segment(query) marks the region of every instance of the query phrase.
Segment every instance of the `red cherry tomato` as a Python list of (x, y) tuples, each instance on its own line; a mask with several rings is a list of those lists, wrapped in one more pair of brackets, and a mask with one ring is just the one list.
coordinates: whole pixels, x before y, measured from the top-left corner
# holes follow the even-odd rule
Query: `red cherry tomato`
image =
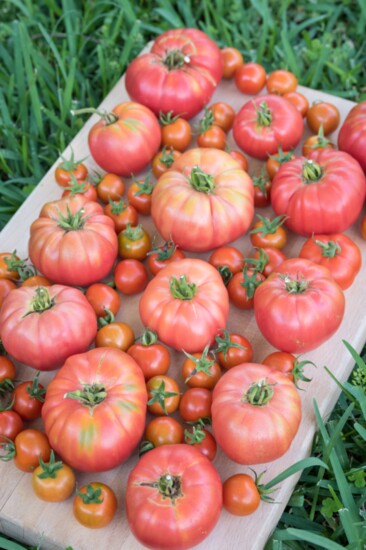
[(126, 259), (118, 262), (114, 270), (114, 281), (118, 290), (124, 294), (130, 295), (142, 292), (148, 284), (148, 273), (146, 267), (139, 260), (133, 259)]
[(271, 72), (267, 79), (266, 86), (269, 93), (277, 94), (282, 96), (287, 93), (295, 91), (298, 85), (298, 81), (295, 75), (289, 71), (285, 70), (278, 70)]
[(259, 93), (264, 87), (266, 83), (266, 72), (263, 66), (259, 64), (255, 63), (247, 63), (238, 68), (235, 74), (235, 84), (239, 91), (247, 95), (255, 95)]
[(232, 78), (237, 70), (244, 62), (243, 57), (240, 51), (233, 47), (224, 47), (221, 51), (224, 69), (223, 70), (223, 78), (228, 79)]

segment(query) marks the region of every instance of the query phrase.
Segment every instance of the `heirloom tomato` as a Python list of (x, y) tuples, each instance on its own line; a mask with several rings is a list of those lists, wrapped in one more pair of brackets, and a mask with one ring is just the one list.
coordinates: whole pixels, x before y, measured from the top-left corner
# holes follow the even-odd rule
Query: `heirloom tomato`
[(192, 445), (180, 444), (160, 446), (143, 455), (130, 474), (127, 482), (126, 499), (127, 518), (131, 529), (136, 538), (145, 546), (156, 549), (183, 550), (193, 547), (205, 539), (217, 523), (222, 509), (222, 483), (216, 470), (209, 460)]
[(219, 273), (213, 266), (200, 259), (184, 259), (180, 261), (171, 263), (157, 274), (149, 283), (142, 296), (139, 305), (139, 309), (142, 322), (147, 326), (156, 331), (160, 340), (170, 346), (178, 350), (184, 349), (190, 353), (202, 351), (206, 345), (212, 343), (218, 331), (226, 326), (229, 310), (229, 303), (227, 291)]
[(271, 201), (273, 209), (277, 215), (287, 215), (285, 225), (294, 232), (305, 236), (343, 232), (355, 222), (361, 212), (366, 192), (366, 178), (358, 162), (346, 153), (329, 149), (319, 149), (310, 154), (308, 158), (303, 157), (292, 160), (282, 165), (276, 175), (272, 183), (271, 196)]
[(81, 487), (76, 493), (73, 504), (73, 510), (75, 518), (84, 526), (92, 529), (105, 527), (112, 521), (116, 513), (118, 504), (116, 496), (112, 488), (105, 484), (100, 482), (92, 482)]
[(70, 356), (48, 386), (42, 416), (52, 448), (71, 466), (79, 470), (92, 472), (108, 470), (120, 464), (126, 460), (138, 443), (144, 431), (145, 423), (147, 395), (144, 378), (140, 368), (131, 356), (117, 349), (105, 348), (96, 348), (85, 353)]
[(35, 493), (39, 498), (47, 502), (61, 502), (69, 498), (75, 489), (76, 478), (72, 468), (66, 464), (55, 460), (54, 452), (52, 449), (49, 461), (45, 462), (41, 459), (38, 467), (32, 472), (32, 486)]
[[(223, 63), (220, 49), (204, 32), (193, 28), (180, 28), (166, 31), (155, 39), (150, 52), (139, 56), (132, 61), (127, 69), (125, 82), (127, 91), (132, 100), (147, 106), (157, 115), (161, 112), (172, 112), (173, 116), (178, 115), (186, 119), (190, 119), (200, 111), (209, 101), (222, 76), (223, 70)], [(138, 148), (135, 154), (139, 154)]]
[(8, 353), (19, 361), (39, 370), (53, 370), (61, 366), (68, 356), (85, 351), (94, 340), (97, 330), (97, 324), (95, 312), (81, 291), (75, 288), (59, 285), (54, 285), (50, 287), (21, 287), (15, 290), (9, 295), (0, 311), (0, 331), (3, 344)]
[(261, 65), (253, 62), (241, 65), (235, 73), (234, 77), (235, 79), (235, 84), (239, 91), (247, 95), (255, 95), (259, 93), (264, 87), (266, 83), (266, 73), (265, 68)]
[(160, 343), (158, 341), (156, 332), (147, 328), (139, 340), (137, 340), (128, 348), (127, 353), (132, 356), (141, 369), (144, 375), (146, 381), (157, 375), (164, 375), (168, 371), (170, 364), (170, 353), (167, 347)]
[(212, 427), (217, 443), (231, 460), (241, 464), (258, 464), (272, 461), (283, 455), (289, 448), (297, 432), (301, 418), (301, 401), (298, 391), (295, 386), (284, 374), (274, 371), (270, 367), (254, 363), (243, 363), (232, 368), (223, 374), (213, 391), (212, 410)]
[(99, 281), (108, 275), (117, 256), (118, 248), (117, 238), (113, 222), (108, 216), (104, 215), (102, 206), (95, 202), (86, 202), (82, 196), (78, 195), (71, 198), (66, 198), (50, 203), (43, 207), (39, 218), (33, 222), (30, 229), (29, 250), (29, 256), (32, 262), (39, 271), (53, 282), (73, 286), (85, 286)]
[(170, 170), (161, 176), (153, 192), (151, 215), (159, 232), (165, 240), (172, 238), (175, 243), (184, 250), (207, 251), (232, 241), (245, 233), (251, 222), (254, 213), (253, 196), (253, 185), (250, 177), (228, 153), (210, 148), (195, 148), (183, 153)]
[(343, 318), (345, 307), (345, 300), (343, 292), (331, 275), (330, 271), (325, 267), (302, 258), (294, 258), (285, 261), (259, 286), (254, 295), (254, 311), (258, 327), (269, 343), (279, 350), (291, 353), (302, 353), (316, 348), (333, 335), (340, 325)]
[(366, 173), (366, 157), (365, 153), (366, 147), (366, 101), (363, 101), (351, 109), (341, 127), (338, 136), (338, 145), (339, 149), (348, 153), (352, 156), (359, 162), (365, 173)]

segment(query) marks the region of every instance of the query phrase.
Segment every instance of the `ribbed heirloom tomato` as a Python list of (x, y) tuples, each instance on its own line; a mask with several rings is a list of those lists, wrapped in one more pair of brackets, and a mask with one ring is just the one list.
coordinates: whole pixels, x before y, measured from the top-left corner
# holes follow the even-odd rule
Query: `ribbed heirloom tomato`
[(354, 157), (360, 164), (366, 174), (366, 157), (365, 153), (366, 145), (366, 101), (363, 101), (351, 109), (340, 129), (338, 136), (338, 143), (339, 149), (348, 153)]

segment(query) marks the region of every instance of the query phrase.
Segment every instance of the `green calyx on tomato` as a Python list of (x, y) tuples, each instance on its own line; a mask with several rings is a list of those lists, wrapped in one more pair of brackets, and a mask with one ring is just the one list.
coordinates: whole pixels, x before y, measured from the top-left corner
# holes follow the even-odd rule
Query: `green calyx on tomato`
[[(140, 196), (144, 194), (151, 195), (156, 184), (157, 183), (152, 180), (152, 171), (150, 170), (143, 181), (140, 181), (133, 178), (133, 182), (137, 184), (138, 188), (138, 189), (135, 193), (136, 196)], [(163, 162), (161, 158), (161, 162)]]
[(158, 336), (156, 332), (157, 331), (151, 330), (153, 329), (146, 328), (140, 339), (140, 340), (142, 344), (143, 345), (147, 347), (155, 344), (158, 340)]
[(190, 359), (194, 364), (194, 369), (190, 373), (188, 377), (186, 377), (185, 382), (186, 383), (195, 375), (200, 372), (207, 374), (208, 376), (212, 376), (211, 369), (216, 360), (208, 358), (209, 348), (208, 344), (204, 349), (200, 357), (196, 357), (191, 354), (186, 352), (187, 351), (182, 350), (186, 357)]
[(324, 148), (329, 144), (331, 143), (331, 140), (327, 139), (324, 135), (323, 123), (322, 125), (321, 123), (319, 130), (317, 134), (317, 140), (314, 144), (309, 146), (310, 149), (320, 149)]
[(251, 230), (249, 234), (259, 233), (262, 237), (269, 234), (275, 234), (278, 229), (286, 220), (289, 217), (285, 215), (280, 215), (272, 219), (256, 214), (261, 223), (261, 225)]
[(104, 385), (95, 383), (93, 384), (82, 384), (83, 389), (79, 389), (72, 392), (67, 392), (64, 396), (64, 398), (69, 398), (78, 401), (83, 405), (90, 407), (94, 407), (104, 401), (107, 396), (107, 393)]
[(244, 395), (243, 395), (241, 400), (246, 403), (256, 406), (264, 406), (270, 401), (274, 394), (273, 387), (277, 384), (269, 384), (266, 379), (262, 379), (252, 384)]
[(160, 111), (159, 116), (159, 121), (162, 126), (166, 126), (173, 123), (179, 119), (181, 115), (177, 114), (178, 115), (173, 116), (173, 112), (172, 110), (166, 113)]
[(159, 159), (161, 163), (165, 165), (168, 168), (170, 168), (174, 162), (175, 158), (174, 157), (174, 150), (170, 148), (168, 151), (165, 145), (162, 150), (162, 153)]
[(112, 214), (118, 215), (122, 213), (129, 206), (129, 202), (128, 199), (124, 199), (122, 198), (118, 201), (113, 201), (113, 200), (109, 198), (109, 203), (111, 206), (111, 210)]
[(215, 355), (222, 351), (225, 361), (227, 357), (227, 354), (230, 348), (235, 348), (244, 350), (248, 349), (246, 348), (237, 342), (234, 342), (230, 340), (230, 334), (228, 330), (224, 329), (222, 332), (223, 336), (218, 335), (215, 339), (217, 346), (215, 350)]
[(313, 379), (306, 377), (303, 371), (305, 366), (309, 364), (315, 367), (317, 366), (311, 361), (307, 360), (305, 360), (299, 361), (297, 358), (292, 369), (291, 374), (292, 374), (294, 383), (297, 389), (301, 390), (303, 389), (299, 387), (298, 382), (301, 381), (308, 383)]
[(112, 311), (107, 308), (104, 308), (105, 312), (105, 313), (104, 317), (99, 317), (98, 320), (98, 328), (102, 328), (102, 327), (112, 323), (115, 322), (115, 317)]
[(54, 306), (54, 302), (51, 298), (48, 291), (45, 287), (37, 287), (35, 290), (35, 297), (31, 300), (30, 308), (27, 314), (34, 313), (42, 313), (42, 312), (52, 308)]
[(83, 229), (86, 220), (84, 208), (82, 208), (78, 211), (72, 214), (68, 206), (67, 207), (67, 215), (63, 215), (60, 211), (58, 218), (58, 225), (67, 232), (77, 230)]
[(76, 491), (76, 493), (82, 500), (84, 504), (98, 504), (102, 503), (104, 499), (102, 498), (101, 497), (102, 491), (100, 487), (94, 488), (91, 484), (87, 484), (86, 487), (86, 492)]
[(189, 282), (188, 283), (186, 274), (179, 277), (179, 281), (176, 277), (170, 277), (170, 291), (172, 296), (177, 299), (184, 300), (192, 300), (197, 292), (197, 287), (195, 283)]
[(190, 57), (182, 52), (181, 50), (177, 49), (173, 49), (168, 52), (163, 60), (164, 65), (170, 70), (168, 71), (178, 69), (184, 66), (184, 64), (190, 62)]
[(190, 183), (193, 188), (198, 191), (207, 194), (212, 193), (215, 187), (214, 180), (213, 176), (204, 172), (199, 166), (194, 166), (191, 171), (191, 174), (189, 180)]
[(255, 103), (255, 107), (257, 118), (256, 120), (259, 127), (267, 127), (271, 125), (272, 121), (272, 115), (267, 103), (263, 101), (259, 104), (259, 108)]
[(165, 241), (165, 242), (162, 246), (158, 247), (153, 246), (153, 249), (147, 254), (149, 255), (157, 253), (157, 260), (162, 261), (164, 261), (170, 259), (173, 255), (177, 247), (173, 240), (170, 238), (169, 240)]
[(61, 155), (62, 162), (59, 165), (60, 168), (66, 171), (71, 172), (77, 169), (78, 165), (84, 162), (88, 157), (85, 157), (79, 160), (75, 160), (75, 158), (73, 150), (71, 152), (70, 158), (68, 159), (65, 158)]
[(27, 386), (27, 391), (30, 397), (36, 399), (41, 402), (43, 403), (45, 401), (44, 396), (46, 392), (46, 388), (42, 387), (39, 386), (39, 379), (40, 371), (38, 371), (34, 377), (34, 378), (31, 385)]
[(176, 499), (183, 496), (181, 488), (181, 481), (179, 476), (175, 476), (168, 473), (159, 477), (157, 481), (148, 483), (149, 482), (142, 482), (138, 484), (141, 486), (147, 486), (152, 487), (157, 489), (162, 497), (171, 499), (173, 506), (175, 503)]
[(152, 405), (157, 402), (161, 407), (166, 415), (168, 414), (165, 403), (165, 399), (172, 397), (178, 396), (180, 392), (165, 391), (165, 383), (163, 379), (158, 388), (150, 388), (149, 392), (152, 396), (147, 403), (147, 405)]
[(294, 157), (294, 151), (292, 148), (289, 152), (284, 152), (281, 145), (279, 145), (278, 150), (278, 152), (274, 155), (268, 155), (269, 158), (276, 161), (281, 165), (293, 159)]
[(55, 455), (53, 450), (51, 450), (50, 458), (48, 463), (44, 462), (41, 456), (39, 458), (39, 463), (42, 469), (42, 471), (37, 475), (41, 479), (46, 479), (51, 478), (55, 479), (57, 475), (57, 471), (63, 468), (63, 464), (62, 461), (55, 461)]
[(14, 442), (10, 439), (3, 435), (1, 436), (0, 447), (0, 460), (5, 461), (9, 461), (13, 459), (16, 455), (16, 450)]
[(140, 224), (136, 226), (132, 226), (129, 222), (126, 227), (122, 232), (124, 236), (128, 239), (132, 241), (136, 241), (142, 238), (143, 238), (144, 234), (141, 224)]
[(184, 432), (185, 440), (186, 443), (191, 445), (198, 444), (202, 443), (206, 437), (206, 433), (204, 430), (204, 422), (199, 420), (196, 424), (192, 425), (192, 426), (190, 430), (186, 429)]
[(341, 248), (339, 244), (334, 241), (323, 242), (315, 239), (315, 243), (321, 248), (322, 257), (323, 256), (327, 258), (333, 258), (339, 254), (341, 253)]
[(37, 273), (36, 269), (32, 266), (26, 266), (26, 260), (19, 259), (16, 254), (16, 250), (14, 250), (9, 258), (4, 257), (4, 261), (7, 266), (8, 272), (14, 272), (18, 273), (21, 280), (24, 281), (30, 277), (36, 275)]
[(309, 184), (318, 182), (322, 178), (323, 174), (323, 170), (321, 166), (317, 163), (310, 159), (304, 162), (303, 167), (302, 174), (302, 178), (305, 184)]
[(200, 120), (199, 124), (198, 133), (201, 134), (205, 133), (208, 130), (213, 126), (214, 122), (214, 115), (212, 110), (205, 107), (204, 111), (204, 115), (202, 119)]
[(77, 180), (74, 174), (70, 173), (71, 186), (64, 187), (66, 191), (69, 191), (71, 196), (73, 196), (77, 194), (82, 194), (87, 192), (90, 184), (87, 180), (81, 181)]
[(255, 247), (258, 253), (258, 257), (256, 259), (255, 257), (251, 258), (244, 258), (244, 261), (252, 267), (253, 265), (254, 270), (258, 272), (263, 273), (264, 270), (269, 261), (269, 257), (267, 252), (262, 248), (258, 247)]
[(253, 298), (255, 291), (260, 284), (262, 283), (262, 279), (258, 278), (257, 276), (259, 272), (257, 270), (253, 270), (251, 274), (249, 274), (248, 269), (244, 266), (243, 273), (243, 281), (239, 284), (242, 286), (246, 289), (247, 297), (249, 299)]
[(259, 176), (252, 176), (253, 186), (259, 188), (263, 194), (267, 199), (268, 193), (268, 183), (270, 180), (267, 174), (265, 167), (263, 167), (261, 171)]
[(306, 292), (309, 286), (310, 282), (303, 277), (297, 276), (294, 280), (287, 274), (278, 274), (279, 278), (282, 279), (285, 285), (285, 289), (288, 293), (293, 294), (300, 294)]
[(217, 269), (221, 276), (223, 281), (224, 285), (227, 286), (233, 276), (233, 273), (228, 266), (224, 265), (225, 266), (219, 266)]
[(103, 111), (99, 111), (98, 109), (92, 108), (84, 108), (82, 109), (76, 110), (72, 110), (70, 111), (73, 116), (77, 115), (86, 114), (95, 114), (99, 115), (106, 124), (106, 125), (110, 125), (118, 121), (120, 119), (119, 118), (115, 113), (111, 112)]

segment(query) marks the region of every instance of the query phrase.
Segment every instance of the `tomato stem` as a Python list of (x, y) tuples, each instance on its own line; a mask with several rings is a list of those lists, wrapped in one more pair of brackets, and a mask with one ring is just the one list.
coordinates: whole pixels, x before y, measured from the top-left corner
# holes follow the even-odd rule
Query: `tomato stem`
[(225, 286), (227, 286), (233, 276), (233, 274), (229, 267), (225, 265), (221, 266), (220, 265), (217, 269), (220, 274), (222, 279)]
[(323, 174), (323, 170), (321, 166), (317, 163), (310, 159), (304, 162), (303, 166), (302, 177), (305, 184), (309, 184), (317, 182), (322, 178)]
[(98, 504), (102, 503), (104, 499), (100, 497), (102, 492), (100, 487), (94, 488), (91, 484), (87, 484), (86, 487), (86, 491), (84, 492), (77, 490), (76, 493), (79, 497), (83, 500), (84, 504), (90, 504), (94, 503)]
[(187, 275), (183, 275), (179, 277), (179, 281), (176, 277), (170, 277), (170, 291), (173, 297), (177, 299), (186, 300), (192, 300), (197, 292), (197, 287), (195, 283), (189, 282), (187, 280)]
[(207, 376), (212, 376), (211, 369), (216, 360), (208, 358), (209, 348), (208, 344), (203, 351), (200, 357), (196, 357), (189, 353), (184, 350), (182, 350), (186, 357), (192, 361), (195, 365), (193, 369), (185, 380), (184, 382), (186, 383), (195, 375), (200, 372), (204, 372)]
[(147, 255), (156, 254), (157, 254), (157, 259), (160, 261), (164, 261), (170, 259), (173, 255), (177, 247), (177, 246), (171, 238), (169, 240), (165, 242), (162, 246), (158, 247), (156, 247), (153, 243), (153, 249), (147, 253), (149, 254)]
[(141, 341), (142, 345), (147, 346), (147, 347), (152, 345), (156, 343), (158, 339), (158, 335), (157, 335), (156, 331), (152, 330), (153, 329), (146, 328), (143, 334), (142, 333)]
[[(69, 159), (67, 159), (61, 155), (60, 154), (62, 161), (59, 165), (60, 168), (68, 172), (71, 172), (77, 169), (77, 167), (81, 164), (88, 158), (87, 156), (79, 160), (75, 160), (74, 152), (75, 151), (71, 150), (71, 154)], [(74, 113), (76, 114), (79, 112), (75, 111)]]
[(37, 475), (41, 479), (46, 479), (50, 478), (55, 479), (57, 475), (57, 471), (63, 468), (63, 464), (62, 461), (55, 461), (55, 457), (53, 449), (51, 451), (49, 462), (47, 463), (44, 462), (41, 456), (39, 458), (39, 463), (41, 467), (42, 472)]
[(217, 355), (220, 352), (222, 352), (225, 360), (227, 359), (227, 354), (230, 348), (233, 348), (245, 350), (248, 349), (237, 342), (234, 342), (230, 340), (230, 334), (228, 330), (224, 329), (222, 332), (223, 336), (218, 335), (215, 339), (217, 346), (214, 353)]
[(107, 396), (106, 388), (101, 384), (93, 383), (95, 384), (82, 384), (83, 389), (78, 389), (73, 392), (69, 392), (65, 393), (64, 398), (69, 398), (78, 401), (83, 405), (90, 407), (97, 405), (104, 401)]
[(267, 103), (263, 101), (259, 104), (259, 107), (255, 104), (254, 103), (257, 117), (257, 125), (261, 127), (263, 126), (266, 127), (270, 126), (272, 121), (272, 115)]
[(214, 178), (212, 175), (206, 173), (198, 166), (194, 166), (191, 171), (191, 175), (190, 176), (189, 181), (192, 187), (196, 190), (207, 194), (212, 193), (215, 187)]
[(44, 396), (46, 392), (46, 388), (42, 387), (40, 387), (39, 383), (39, 379), (40, 371), (38, 371), (34, 377), (34, 378), (31, 385), (27, 386), (27, 393), (29, 394), (30, 398), (36, 399), (42, 403), (45, 401)]
[(111, 112), (103, 111), (99, 111), (98, 109), (92, 108), (84, 108), (82, 109), (76, 110), (72, 110), (70, 111), (73, 116), (77, 115), (86, 114), (95, 114), (99, 115), (106, 124), (106, 125), (110, 125), (118, 121), (120, 119), (119, 118), (115, 113)]
[(141, 225), (141, 224), (134, 226), (132, 226), (129, 222), (126, 227), (122, 232), (125, 237), (131, 241), (136, 241), (142, 239), (144, 235), (144, 231)]
[(190, 57), (186, 54), (184, 54), (181, 50), (177, 49), (173, 49), (168, 52), (163, 60), (164, 65), (165, 64), (169, 71), (172, 70), (178, 69), (184, 66), (185, 63), (190, 63)]
[(321, 249), (322, 256), (328, 258), (333, 258), (339, 254), (341, 253), (341, 248), (339, 244), (334, 241), (323, 242), (319, 240), (315, 240), (315, 242)]
[(294, 280), (287, 274), (277, 274), (284, 282), (286, 291), (292, 294), (299, 294), (303, 293), (308, 289), (309, 285), (309, 281), (299, 275), (298, 274)]
[(71, 212), (68, 205), (67, 208), (67, 215), (63, 215), (60, 211), (58, 217), (58, 224), (61, 228), (65, 230), (65, 232), (83, 229), (87, 217), (83, 217), (85, 212), (83, 208), (80, 208), (80, 210), (73, 214)]
[(264, 406), (270, 401), (274, 394), (273, 387), (277, 384), (269, 384), (266, 379), (262, 379), (252, 384), (242, 398), (242, 402), (248, 403), (255, 406)]
[(141, 486), (146, 486), (156, 488), (159, 492), (163, 498), (170, 498), (173, 504), (175, 504), (176, 499), (183, 496), (181, 488), (181, 481), (179, 476), (174, 476), (168, 473), (159, 477), (157, 481), (153, 482), (142, 482), (138, 484)]
[(49, 294), (48, 290), (44, 287), (37, 287), (35, 290), (35, 296), (31, 302), (31, 306), (28, 313), (41, 313), (53, 307), (54, 303)]

